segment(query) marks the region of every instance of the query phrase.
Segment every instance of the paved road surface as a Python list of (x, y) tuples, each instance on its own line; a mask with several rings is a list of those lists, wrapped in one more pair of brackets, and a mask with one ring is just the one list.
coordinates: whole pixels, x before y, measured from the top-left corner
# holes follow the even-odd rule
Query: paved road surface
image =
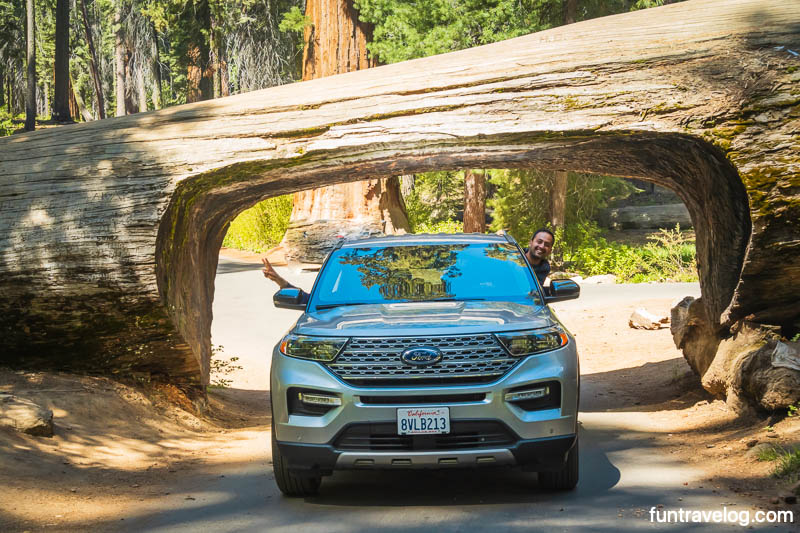
[[(187, 532), (203, 531), (226, 532), (274, 531), (278, 532), (487, 531), (735, 531), (746, 529), (737, 524), (675, 524), (651, 523), (649, 509), (663, 504), (662, 510), (726, 510), (738, 512), (754, 509), (734, 494), (714, 493), (711, 484), (701, 489), (703, 473), (662, 453), (648, 432), (648, 413), (581, 413), (581, 480), (575, 492), (549, 493), (538, 490), (534, 475), (509, 470), (430, 472), (338, 473), (324, 480), (320, 496), (301, 500), (282, 498), (273, 481), (266, 432), (258, 436), (265, 452), (252, 462), (199, 473), (195, 479), (176, 487), (172, 497), (182, 503), (144, 516), (129, 517), (125, 522), (130, 531)], [(222, 258), (217, 277), (212, 332), (214, 343), (223, 345), (227, 354), (236, 354), (247, 371), (234, 376), (236, 388), (265, 389), (268, 385), (268, 352), (300, 313), (273, 309), (270, 298), (276, 287), (262, 278), (257, 266)], [(699, 292), (697, 285), (584, 286), (579, 306), (611, 304), (633, 299), (676, 297)], [(287, 278), (309, 289), (315, 275), (286, 273)], [(768, 526), (763, 530), (784, 531), (788, 528)], [(579, 305), (566, 301), (559, 306)], [(183, 494), (195, 499), (184, 501)]]

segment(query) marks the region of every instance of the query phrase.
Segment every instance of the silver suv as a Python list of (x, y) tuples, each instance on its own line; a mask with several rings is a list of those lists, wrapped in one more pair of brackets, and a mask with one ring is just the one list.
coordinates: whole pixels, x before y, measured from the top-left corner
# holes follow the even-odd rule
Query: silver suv
[(517, 243), (508, 235), (445, 234), (374, 238), (340, 243), (326, 258), (310, 295), (297, 288), (283, 288), (274, 297), (275, 306), (305, 311), (294, 326), (274, 349), (271, 370), (273, 467), (278, 488), (288, 496), (306, 496), (318, 492), (322, 477), (343, 469), (471, 468), (510, 465), (537, 472), (540, 486), (552, 489), (573, 489), (578, 480), (578, 449), (577, 426), (579, 371), (575, 341), (546, 304), (578, 297), (580, 288), (572, 281), (554, 281), (545, 295)]

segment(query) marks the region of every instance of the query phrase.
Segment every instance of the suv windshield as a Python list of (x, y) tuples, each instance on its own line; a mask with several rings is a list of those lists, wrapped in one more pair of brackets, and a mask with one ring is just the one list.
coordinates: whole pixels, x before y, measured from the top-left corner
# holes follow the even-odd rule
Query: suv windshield
[(540, 305), (539, 289), (519, 249), (508, 243), (467, 243), (461, 244), (410, 244), (406, 245), (345, 248), (334, 251), (321, 273), (309, 307), (321, 309), (343, 305), (452, 300), (481, 300), (512, 301), (527, 300), (529, 305)]

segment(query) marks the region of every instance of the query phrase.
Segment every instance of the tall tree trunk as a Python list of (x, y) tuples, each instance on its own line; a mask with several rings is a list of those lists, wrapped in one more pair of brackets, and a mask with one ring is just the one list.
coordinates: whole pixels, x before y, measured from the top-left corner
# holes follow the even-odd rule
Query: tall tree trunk
[(222, 97), (221, 83), (221, 79), (219, 71), (219, 65), (220, 61), (219, 54), (219, 46), (220, 32), (218, 26), (218, 18), (212, 13), (210, 17), (210, 63), (209, 67), (211, 71), (212, 81), (212, 96), (214, 99)]
[(138, 110), (134, 98), (134, 92), (133, 90), (136, 84), (132, 70), (132, 51), (129, 45), (128, 40), (125, 43), (124, 65), (125, 87), (125, 108), (128, 115), (136, 113)]
[(69, 0), (57, 0), (56, 7), (55, 48), (54, 73), (54, 91), (53, 112), (52, 116), (53, 120), (62, 122), (71, 120), (69, 105), (69, 17), (70, 5)]
[(145, 112), (148, 110), (147, 103), (147, 94), (144, 75), (144, 65), (139, 64), (141, 65), (137, 65), (136, 74), (136, 84), (138, 96), (138, 112)]
[(565, 223), (566, 211), (566, 203), (568, 179), (568, 172), (564, 171), (556, 171), (554, 174), (553, 187), (551, 191), (550, 216), (550, 222), (553, 228), (563, 227)]
[(230, 83), (228, 70), (227, 55), (224, 46), (219, 46), (219, 58), (220, 56), (219, 64), (221, 96), (223, 97), (230, 96)]
[(7, 97), (6, 101), (7, 105), (7, 110), (10, 115), (13, 111), (13, 99), (12, 86), (13, 72), (14, 70), (12, 66), (7, 76)]
[(26, 108), (25, 131), (32, 131), (35, 129), (36, 107), (36, 64), (35, 41), (35, 19), (34, 0), (27, 0), (26, 4), (27, 16), (26, 40), (27, 48), (27, 87)]
[(43, 81), (43, 89), (42, 93), (43, 99), (43, 107), (46, 111), (44, 112), (50, 111), (50, 87), (48, 81)]
[(126, 113), (126, 51), (124, 30), (122, 24), (123, 15), (122, 12), (123, 6), (121, 1), (118, 1), (114, 14), (115, 40), (115, 89), (116, 109), (115, 116), (124, 116)]
[(201, 85), (203, 74), (200, 64), (201, 58), (201, 49), (196, 45), (191, 45), (188, 50), (187, 54), (189, 61), (187, 69), (187, 95), (186, 99), (187, 103), (197, 102), (202, 100), (202, 92)]
[(409, 196), (414, 192), (416, 176), (413, 174), (406, 175), (400, 176), (401, 187), (401, 191), (403, 198), (407, 198)]
[(486, 187), (485, 170), (467, 170), (465, 173), (465, 182), (464, 191), (465, 197), (463, 223), (463, 231), (466, 233), (478, 232), (483, 234), (486, 230), (485, 217)]
[(564, 10), (563, 15), (564, 24), (571, 24), (576, 22), (577, 11), (578, 5), (578, 0), (564, 0), (564, 4), (563, 6)]
[(86, 0), (80, 0), (82, 17), (85, 35), (90, 55), (90, 61), (89, 66), (93, 81), (96, 98), (97, 115), (99, 119), (106, 119), (105, 106), (101, 80), (98, 69), (97, 55), (88, 18), (86, 6)]
[(162, 105), (162, 82), (159, 55), (158, 40), (158, 35), (154, 25), (151, 24), (152, 33), (151, 56), (151, 65), (153, 77), (152, 100), (154, 109), (161, 109)]
[[(289, 228), (281, 243), (288, 258), (311, 262), (320, 261), (339, 235), (361, 235), (405, 233), (410, 229), (397, 178), (383, 178), (332, 186), (295, 193)], [(302, 80), (308, 80), (367, 68), (377, 65), (376, 61), (368, 57), (366, 45), (372, 34), (371, 26), (360, 22), (351, 0), (307, 0), (306, 15), (313, 23), (305, 29)]]
[(5, 104), (6, 99), (5, 95), (6, 77), (6, 72), (4, 66), (0, 64), (0, 108), (2, 108)]
[(91, 121), (95, 119), (88, 111), (79, 92), (76, 91), (70, 74), (69, 83), (69, 101), (70, 115), (76, 119), (80, 117), (85, 121)]

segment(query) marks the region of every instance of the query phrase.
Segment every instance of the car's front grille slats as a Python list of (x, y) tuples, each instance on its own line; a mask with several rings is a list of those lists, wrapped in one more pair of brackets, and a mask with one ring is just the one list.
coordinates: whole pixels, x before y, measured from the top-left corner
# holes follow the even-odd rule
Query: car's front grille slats
[(502, 422), (488, 421), (452, 421), (451, 433), (418, 437), (397, 434), (396, 424), (388, 423), (373, 423), (353, 424), (347, 427), (335, 441), (334, 446), (337, 450), (352, 451), (411, 451), (473, 449), (512, 445), (518, 439)]
[[(328, 368), (345, 382), (356, 385), (450, 384), (465, 383), (488, 383), (505, 374), (517, 363), (518, 359), (510, 357), (493, 335), (489, 334), (449, 336), (438, 337), (352, 338), (335, 361), (327, 364)], [(417, 347), (434, 347), (442, 353), (441, 361), (427, 366), (414, 366), (404, 363), (400, 357), (405, 350)]]

